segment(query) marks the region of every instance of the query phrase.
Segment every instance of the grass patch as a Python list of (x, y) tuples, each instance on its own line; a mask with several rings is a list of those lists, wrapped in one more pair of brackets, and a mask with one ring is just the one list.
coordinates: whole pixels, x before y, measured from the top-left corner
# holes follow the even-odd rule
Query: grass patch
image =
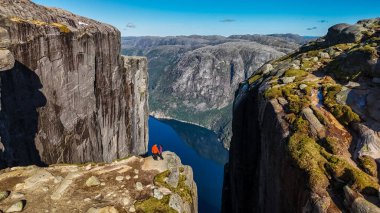
[(329, 184), (329, 181), (325, 174), (324, 165), (327, 161), (321, 156), (320, 152), (320, 148), (314, 139), (310, 138), (306, 133), (295, 132), (290, 138), (288, 143), (288, 147), (290, 154), (292, 158), (299, 167), (306, 172), (309, 178), (309, 186), (313, 191), (317, 192), (325, 191)]
[(141, 201), (137, 201), (135, 204), (135, 205), (137, 212), (154, 213), (177, 213), (177, 211), (170, 207), (169, 204), (170, 197), (171, 196), (167, 195), (160, 200), (157, 199), (153, 197), (150, 197), (149, 199)]
[(336, 101), (336, 94), (340, 92), (342, 88), (342, 86), (338, 84), (335, 84), (331, 85), (323, 85), (322, 90), (323, 88), (324, 103), (328, 108), (333, 115), (344, 125), (348, 125), (353, 122), (360, 122), (360, 119), (359, 115), (352, 111), (352, 110), (349, 106), (340, 104), (339, 105)]
[(248, 79), (248, 83), (251, 84), (252, 84), (258, 80), (263, 76), (261, 75), (255, 75), (253, 76)]
[(52, 26), (57, 27), (60, 31), (62, 33), (67, 33), (71, 32), (69, 28), (65, 25), (60, 23), (51, 23)]
[(365, 194), (370, 195), (375, 195), (377, 196), (379, 185), (377, 182), (372, 179), (369, 175), (353, 166), (344, 159), (334, 155), (322, 151), (321, 154), (328, 160), (328, 164), (326, 164), (328, 171), (334, 176), (343, 181), (347, 184), (353, 189)]
[(165, 178), (166, 178), (170, 175), (170, 171), (168, 170), (166, 171), (161, 173), (155, 176), (154, 181), (154, 182), (156, 185), (164, 187), (170, 189), (173, 193), (177, 193), (183, 200), (184, 201), (188, 201), (186, 202), (192, 203), (192, 194), (191, 190), (186, 184), (186, 176), (182, 174), (179, 175), (179, 180), (177, 188), (174, 188), (165, 182)]

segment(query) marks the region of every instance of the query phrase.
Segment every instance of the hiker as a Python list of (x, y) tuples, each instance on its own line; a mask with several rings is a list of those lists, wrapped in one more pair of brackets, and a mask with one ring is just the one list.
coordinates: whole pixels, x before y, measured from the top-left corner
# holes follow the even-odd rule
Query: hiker
[(159, 151), (158, 155), (161, 159), (162, 161), (164, 159), (162, 155), (163, 149), (163, 147), (160, 143), (159, 147)]
[(157, 144), (154, 144), (152, 147), (152, 156), (154, 160), (157, 160), (157, 156), (159, 155), (159, 150)]

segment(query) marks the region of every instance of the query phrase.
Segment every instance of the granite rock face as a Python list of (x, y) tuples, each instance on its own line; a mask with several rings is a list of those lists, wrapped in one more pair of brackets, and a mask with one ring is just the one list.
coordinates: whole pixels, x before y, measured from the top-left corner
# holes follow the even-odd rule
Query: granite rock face
[[(225, 167), (225, 173), (223, 195), (223, 212), (359, 212), (363, 213), (380, 212), (378, 165), (380, 161), (380, 134), (379, 86), (376, 82), (379, 60), (380, 18), (363, 20), (354, 25), (340, 24), (332, 27), (326, 36), (301, 47), (298, 51), (280, 59), (271, 61), (266, 65), (255, 71), (249, 79), (241, 84), (235, 96), (233, 111), (233, 135), (231, 143), (229, 163)], [(292, 77), (295, 81), (281, 81), (285, 77)]]
[[(1, 155), (7, 166), (35, 164), (39, 165), (65, 162), (110, 161), (133, 154), (144, 154), (147, 150), (148, 137), (147, 122), (148, 111), (147, 102), (147, 62), (145, 58), (120, 57), (120, 32), (112, 26), (82, 17), (60, 9), (43, 7), (26, 0), (15, 1), (1, 0), (0, 13), (0, 37), (1, 55), (0, 63), (1, 91), (0, 133), (4, 151)], [(12, 57), (15, 61), (12, 67)]]
[[(175, 153), (163, 152), (164, 160), (157, 161), (150, 157), (144, 158), (134, 156), (104, 164), (91, 163), (75, 165), (62, 164), (52, 165), (43, 168), (35, 166), (8, 168), (0, 171), (0, 193), (5, 192), (9, 195), (0, 200), (0, 209), (5, 211), (11, 208), (25, 212), (62, 212), (115, 213), (134, 212), (133, 208), (136, 212), (175, 212), (178, 208), (183, 213), (197, 213), (197, 187), (193, 179), (193, 173), (191, 167), (183, 165)], [(177, 187), (169, 187), (163, 180), (173, 171), (179, 171), (180, 183)], [(135, 176), (136, 172), (139, 174), (137, 178), (117, 180), (117, 177)], [(154, 197), (157, 192), (161, 193), (160, 199)], [(140, 188), (136, 189), (134, 185), (140, 185)], [(172, 197), (176, 198), (173, 205)]]

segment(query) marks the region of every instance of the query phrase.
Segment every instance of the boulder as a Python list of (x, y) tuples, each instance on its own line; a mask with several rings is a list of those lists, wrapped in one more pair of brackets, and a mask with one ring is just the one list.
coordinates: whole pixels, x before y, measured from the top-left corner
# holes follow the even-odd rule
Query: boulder
[(144, 188), (141, 182), (136, 182), (135, 187), (137, 191), (142, 191)]
[(179, 180), (179, 173), (178, 169), (172, 169), (172, 170), (169, 175), (166, 181), (166, 183), (168, 183), (171, 187), (176, 188), (177, 188)]
[(0, 48), (5, 48), (9, 47), (11, 43), (8, 31), (2, 27), (0, 27)]
[(273, 70), (273, 66), (270, 64), (266, 64), (262, 66), (261, 71), (262, 69), (262, 74), (264, 74), (264, 75), (269, 73), (269, 72)]
[(182, 213), (183, 211), (183, 202), (181, 197), (177, 194), (172, 194), (170, 197), (169, 202), (169, 206), (175, 210), (179, 213)]
[(23, 201), (19, 201), (10, 206), (5, 212), (7, 213), (16, 212), (20, 212), (24, 209), (26, 202), (25, 200), (21, 200)]
[(0, 191), (0, 201), (1, 201), (5, 199), (9, 196), (10, 192), (11, 191)]
[(89, 187), (96, 186), (100, 185), (100, 182), (98, 178), (94, 176), (90, 176), (92, 177), (88, 178), (85, 184)]
[(362, 39), (363, 35), (363, 31), (366, 29), (359, 25), (339, 24), (338, 24), (329, 28), (328, 32), (326, 36), (326, 42), (330, 45), (344, 43), (354, 43), (358, 42)]
[(161, 200), (163, 197), (163, 193), (158, 189), (154, 189), (153, 192), (154, 197), (157, 199)]
[(96, 208), (92, 207), (93, 208), (88, 209), (87, 213), (119, 213), (119, 212), (115, 207), (111, 206), (107, 206), (107, 207), (100, 208)]
[(310, 125), (311, 133), (316, 136), (320, 138), (324, 138), (325, 136), (325, 129), (318, 119), (314, 114), (312, 110), (308, 107), (302, 110), (302, 114), (304, 118), (308, 121), (309, 121)]
[(0, 49), (0, 71), (5, 71), (9, 70), (13, 68), (15, 64), (15, 60), (14, 56), (9, 50), (5, 49)]
[(345, 200), (345, 204), (350, 211), (350, 212), (355, 213), (378, 213), (380, 212), (380, 208), (368, 201), (364, 199), (362, 195), (354, 191), (350, 188), (350, 187), (346, 186), (342, 189), (344, 189)]
[(330, 59), (330, 57), (329, 53), (325, 52), (319, 52), (318, 56), (323, 59)]
[(294, 81), (296, 77), (294, 76), (292, 77), (285, 77), (281, 78), (282, 83), (285, 84), (291, 83), (294, 82)]

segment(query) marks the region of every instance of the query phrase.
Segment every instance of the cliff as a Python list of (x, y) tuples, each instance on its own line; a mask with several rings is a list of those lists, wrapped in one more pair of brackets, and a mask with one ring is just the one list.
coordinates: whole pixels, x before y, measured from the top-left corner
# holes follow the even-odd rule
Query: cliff
[(149, 71), (150, 77), (149, 88), (150, 98), (149, 103), (152, 114), (159, 118), (171, 118), (200, 125), (214, 131), (228, 149), (231, 136), (232, 105), (234, 93), (241, 81), (245, 80), (257, 69), (267, 61), (278, 58), (298, 48), (305, 41), (301, 36), (281, 35), (248, 35), (242, 36), (237, 35), (229, 37), (215, 36), (188, 36), (166, 37), (127, 37), (122, 39), (122, 52), (129, 55), (141, 54), (146, 56), (149, 61)]
[(380, 212), (378, 168), (380, 149), (379, 131), (380, 121), (378, 104), (380, 95), (380, 62), (379, 58), (380, 18), (360, 21), (355, 25), (341, 24), (332, 26), (325, 37), (305, 45), (295, 52), (279, 59), (271, 61), (255, 71), (249, 79), (241, 84), (235, 96), (233, 111), (233, 134), (230, 151), (230, 161), (225, 167), (225, 173), (223, 197), (223, 212), (376, 212)]
[(120, 32), (112, 26), (82, 17), (60, 9), (43, 7), (27, 0), (0, 0), (0, 60), (1, 96), (0, 129), (2, 152), (0, 158), (3, 162), (2, 166), (28, 165), (33, 164), (41, 165), (64, 162), (69, 163), (75, 162), (102, 161), (107, 162), (133, 154), (144, 154), (147, 150), (148, 137), (147, 122), (148, 114), (147, 97), (147, 60), (143, 58), (120, 57)]
[(156, 161), (151, 157), (143, 158), (134, 156), (107, 164), (90, 163), (78, 165), (52, 165), (46, 168), (42, 168), (34, 166), (24, 167), (16, 167), (0, 171), (0, 209), (10, 213), (10, 208), (17, 209), (23, 212), (70, 212), (105, 213), (140, 212), (197, 213), (197, 190), (191, 167), (182, 165), (180, 159), (172, 152), (163, 152), (164, 160)]

